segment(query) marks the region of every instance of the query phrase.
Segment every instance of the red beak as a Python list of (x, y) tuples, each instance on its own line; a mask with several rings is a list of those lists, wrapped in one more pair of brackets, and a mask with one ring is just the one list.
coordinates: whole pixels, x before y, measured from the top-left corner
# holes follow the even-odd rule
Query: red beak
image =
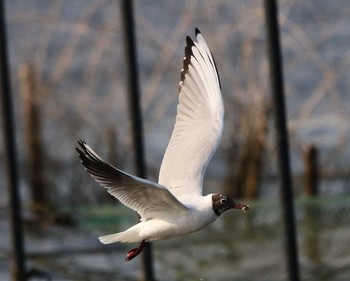
[(250, 209), (249, 205), (247, 205), (239, 203), (234, 202), (231, 208), (240, 209), (242, 209), (244, 211), (248, 211)]

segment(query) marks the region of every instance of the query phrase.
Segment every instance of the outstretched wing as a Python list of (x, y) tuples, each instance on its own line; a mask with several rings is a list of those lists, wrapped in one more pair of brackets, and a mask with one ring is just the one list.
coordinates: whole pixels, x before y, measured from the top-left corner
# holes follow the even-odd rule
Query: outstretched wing
[(187, 197), (202, 196), (202, 186), (205, 169), (215, 150), (221, 137), (223, 126), (223, 118), (224, 112), (220, 82), (214, 59), (200, 31), (196, 29), (197, 42), (193, 42), (190, 36), (186, 38), (185, 56), (179, 86), (179, 103), (177, 109), (176, 123), (162, 162), (159, 178), (159, 183), (165, 186), (181, 201)]
[(94, 179), (107, 189), (108, 192), (115, 197), (126, 206), (138, 212), (142, 220), (147, 220), (155, 217), (160, 218), (165, 217), (174, 212), (179, 213), (187, 210), (187, 208), (178, 201), (167, 189), (160, 185), (147, 180), (130, 175), (114, 167), (103, 160), (83, 141), (79, 140), (79, 144), (80, 148), (76, 148), (82, 163)]

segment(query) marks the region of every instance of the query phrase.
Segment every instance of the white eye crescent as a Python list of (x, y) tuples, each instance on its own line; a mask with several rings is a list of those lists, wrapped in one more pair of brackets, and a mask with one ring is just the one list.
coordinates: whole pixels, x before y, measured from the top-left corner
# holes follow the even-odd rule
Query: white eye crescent
[(225, 198), (221, 199), (220, 200), (221, 205), (222, 204), (226, 204), (227, 203), (227, 199)]

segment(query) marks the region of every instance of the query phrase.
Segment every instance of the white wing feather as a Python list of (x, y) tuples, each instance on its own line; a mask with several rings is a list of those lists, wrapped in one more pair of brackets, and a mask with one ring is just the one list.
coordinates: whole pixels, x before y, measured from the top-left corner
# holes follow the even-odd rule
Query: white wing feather
[(197, 42), (193, 42), (188, 36), (186, 39), (185, 56), (179, 86), (179, 103), (177, 109), (176, 123), (162, 162), (159, 178), (159, 183), (167, 188), (181, 201), (187, 201), (202, 195), (203, 176), (207, 165), (217, 147), (222, 134), (224, 110), (220, 87), (220, 82), (213, 57), (201, 33), (196, 28)]
[(80, 140), (79, 142), (80, 148), (77, 148), (78, 153), (82, 163), (94, 179), (106, 188), (109, 193), (115, 197), (122, 203), (128, 207), (138, 212), (143, 221), (154, 218), (164, 218), (169, 215), (178, 214), (187, 210), (187, 208), (178, 201), (165, 187), (147, 180), (130, 175), (116, 168), (102, 160), (84, 141)]

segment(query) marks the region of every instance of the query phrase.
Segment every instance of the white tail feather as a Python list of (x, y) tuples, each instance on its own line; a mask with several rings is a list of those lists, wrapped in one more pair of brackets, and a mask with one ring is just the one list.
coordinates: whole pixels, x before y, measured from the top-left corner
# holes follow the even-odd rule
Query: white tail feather
[(117, 242), (123, 242), (128, 243), (139, 242), (143, 240), (140, 236), (138, 230), (136, 229), (129, 229), (123, 232), (112, 234), (101, 236), (99, 238), (100, 242), (104, 244), (109, 244)]

